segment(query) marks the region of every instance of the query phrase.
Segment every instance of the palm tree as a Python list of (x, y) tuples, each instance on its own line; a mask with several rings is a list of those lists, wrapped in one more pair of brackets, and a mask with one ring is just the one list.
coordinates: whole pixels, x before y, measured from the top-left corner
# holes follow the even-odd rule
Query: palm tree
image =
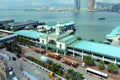
[(72, 76), (74, 76), (75, 73), (73, 69), (69, 69), (67, 70), (69, 75)]
[(76, 72), (75, 79), (76, 80), (82, 80), (83, 74), (82, 74), (78, 72)]

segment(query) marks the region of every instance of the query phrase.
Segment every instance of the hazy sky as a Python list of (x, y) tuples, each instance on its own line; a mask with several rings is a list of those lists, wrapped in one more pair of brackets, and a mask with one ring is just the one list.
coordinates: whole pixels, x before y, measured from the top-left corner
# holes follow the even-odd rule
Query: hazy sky
[[(59, 3), (68, 5), (66, 4), (73, 4), (74, 2), (74, 0), (0, 0), (0, 8), (8, 8), (18, 6), (16, 7), (21, 6), (37, 6), (41, 5), (54, 4)], [(96, 0), (96, 2), (102, 2), (115, 3), (120, 3), (120, 0)]]

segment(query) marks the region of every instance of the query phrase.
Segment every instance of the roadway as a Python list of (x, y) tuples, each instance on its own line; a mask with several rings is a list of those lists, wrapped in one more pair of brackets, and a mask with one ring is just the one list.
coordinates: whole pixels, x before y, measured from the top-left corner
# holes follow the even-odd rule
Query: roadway
[[(19, 65), (20, 67), (19, 61), (20, 63), (20, 59), (19, 59), (12, 53), (5, 50), (1, 50), (1, 52), (7, 54), (10, 58), (11, 59), (7, 61), (7, 65), (5, 66), (9, 67), (9, 66), (13, 67), (13, 72), (14, 72), (16, 77), (20, 80), (25, 80), (25, 79), (20, 72), (20, 68)], [(8, 71), (6, 69), (7, 75), (7, 80), (11, 80), (11, 79), (8, 74)], [(17, 60), (15, 61), (12, 60), (12, 57), (16, 57)]]
[[(50, 80), (52, 79), (49, 79), (48, 74), (49, 73), (42, 71), (44, 70), (41, 70), (33, 65), (29, 63), (22, 60), (22, 59), (23, 58), (19, 59), (15, 56), (16, 55), (12, 53), (7, 51), (4, 49), (5, 50), (0, 50), (1, 52), (7, 54), (10, 58), (10, 59), (7, 64), (7, 66), (12, 66), (13, 68), (13, 72), (14, 72), (16, 77), (20, 80), (25, 80), (24, 76), (22, 75), (20, 71), (20, 67), (22, 67), (22, 70), (27, 72), (38, 80)], [(11, 79), (8, 74), (8, 70), (7, 72), (7, 80), (11, 80)], [(17, 59), (15, 62), (14, 60), (13, 62), (12, 57), (16, 57)]]
[[(65, 68), (67, 70), (71, 68), (75, 70), (77, 72), (78, 72), (82, 73), (87, 80), (102, 80), (98, 78), (90, 75), (88, 74), (86, 74), (86, 72), (85, 68), (80, 67), (76, 68), (74, 68), (65, 64), (63, 64), (60, 60), (56, 60), (51, 58), (48, 59), (52, 60), (56, 63), (62, 64), (60, 65)], [(24, 50), (25, 55), (30, 56), (36, 57), (35, 58), (40, 60), (41, 54), (39, 54), (35, 52), (27, 50)], [(107, 80), (111, 80), (113, 79), (109, 79)]]

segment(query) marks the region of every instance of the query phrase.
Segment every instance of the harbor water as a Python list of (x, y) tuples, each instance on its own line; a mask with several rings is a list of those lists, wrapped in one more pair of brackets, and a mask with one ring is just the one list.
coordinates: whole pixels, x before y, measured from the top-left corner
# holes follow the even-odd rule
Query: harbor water
[[(115, 27), (120, 25), (120, 13), (114, 12), (48, 12), (34, 11), (18, 10), (1, 10), (0, 15), (0, 19), (4, 19), (11, 18), (18, 22), (19, 21), (34, 20), (38, 20), (40, 22), (44, 22), (48, 25), (55, 25), (56, 23), (60, 23), (69, 21), (73, 21), (77, 24), (75, 25), (76, 27), (76, 35), (77, 35), (83, 38), (83, 39), (90, 40), (88, 39), (93, 39), (97, 41), (103, 41), (105, 39), (106, 35), (107, 34), (111, 32)], [(100, 20), (98, 19), (102, 17), (106, 17), (105, 18), (104, 20)]]

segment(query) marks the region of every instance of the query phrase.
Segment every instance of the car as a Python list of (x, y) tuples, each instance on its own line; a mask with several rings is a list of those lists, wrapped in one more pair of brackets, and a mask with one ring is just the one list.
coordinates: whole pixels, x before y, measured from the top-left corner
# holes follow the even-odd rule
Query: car
[(17, 77), (13, 77), (12, 80), (18, 80), (18, 78)]
[(16, 61), (16, 57), (12, 57), (12, 60), (15, 61)]
[(61, 67), (60, 70), (63, 70), (61, 71), (66, 72), (66, 69), (63, 67)]
[(13, 67), (8, 67), (8, 71), (11, 72), (9, 71), (13, 71)]
[(12, 78), (14, 77), (14, 72), (12, 71), (9, 72), (9, 77)]

